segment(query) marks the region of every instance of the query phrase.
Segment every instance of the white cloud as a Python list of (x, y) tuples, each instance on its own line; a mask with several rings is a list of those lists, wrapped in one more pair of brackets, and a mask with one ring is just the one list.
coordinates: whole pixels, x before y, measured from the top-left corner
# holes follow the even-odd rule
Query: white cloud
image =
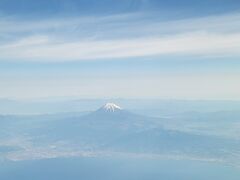
[(210, 56), (239, 56), (240, 42), (240, 28), (239, 24), (240, 18), (240, 14), (232, 14), (228, 15), (207, 17), (194, 19), (189, 19), (166, 22), (157, 22), (148, 18), (141, 20), (142, 15), (131, 15), (131, 20), (126, 21), (127, 15), (120, 16), (92, 18), (81, 18), (43, 21), (38, 24), (33, 22), (29, 23), (25, 22), (17, 29), (12, 22), (1, 22), (6, 25), (0, 29), (0, 32), (9, 33), (25, 32), (28, 35), (21, 36), (12, 41), (1, 43), (0, 48), (0, 59), (5, 60), (45, 61), (62, 61), (85, 60), (110, 59), (153, 56), (169, 54), (195, 55)]
[(49, 41), (48, 37), (46, 36), (34, 36), (32, 37), (28, 37), (20, 40), (16, 42), (12, 43), (2, 46), (0, 47), (3, 49), (12, 49), (16, 48), (29, 47), (38, 45), (42, 45), (42, 44), (44, 45), (48, 43)]
[(137, 57), (152, 56), (166, 54), (205, 55), (240, 55), (240, 34), (219, 34), (197, 33), (188, 33), (179, 35), (164, 37), (146, 38), (114, 40), (80, 41), (76, 42), (62, 43), (49, 42), (48, 38), (44, 37), (29, 38), (9, 45), (0, 47), (0, 52), (2, 59), (15, 59), (15, 58), (33, 61), (38, 60), (55, 61), (53, 60), (61, 61), (72, 60), (105, 59), (122, 58)]

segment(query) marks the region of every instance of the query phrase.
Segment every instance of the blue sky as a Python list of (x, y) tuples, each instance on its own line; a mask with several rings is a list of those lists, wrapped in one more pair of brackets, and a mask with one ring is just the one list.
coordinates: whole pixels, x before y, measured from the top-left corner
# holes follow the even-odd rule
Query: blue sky
[(240, 1), (234, 0), (204, 0), (200, 1), (186, 0), (179, 1), (175, 0), (164, 1), (160, 0), (105, 0), (101, 1), (93, 0), (44, 0), (40, 1), (26, 0), (0, 0), (0, 98), (31, 98), (52, 97), (105, 98), (150, 98), (173, 99), (221, 99), (240, 100), (240, 87), (239, 83), (240, 75)]

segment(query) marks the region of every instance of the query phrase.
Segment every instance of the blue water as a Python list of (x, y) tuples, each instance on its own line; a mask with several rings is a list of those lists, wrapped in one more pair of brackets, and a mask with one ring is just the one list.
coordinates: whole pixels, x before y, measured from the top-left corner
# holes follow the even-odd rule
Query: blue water
[(148, 159), (106, 158), (62, 158), (60, 159), (37, 160), (31, 161), (22, 161), (18, 162), (4, 161), (0, 161), (0, 179), (3, 180), (240, 180), (240, 169), (215, 163), (206, 163), (195, 161), (191, 161)]

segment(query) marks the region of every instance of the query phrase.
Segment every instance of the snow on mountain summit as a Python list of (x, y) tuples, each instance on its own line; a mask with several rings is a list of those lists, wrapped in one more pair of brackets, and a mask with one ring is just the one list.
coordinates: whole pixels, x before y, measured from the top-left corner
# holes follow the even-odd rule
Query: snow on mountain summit
[(115, 112), (116, 111), (121, 110), (123, 109), (119, 106), (113, 103), (107, 103), (100, 109), (102, 109), (108, 112)]

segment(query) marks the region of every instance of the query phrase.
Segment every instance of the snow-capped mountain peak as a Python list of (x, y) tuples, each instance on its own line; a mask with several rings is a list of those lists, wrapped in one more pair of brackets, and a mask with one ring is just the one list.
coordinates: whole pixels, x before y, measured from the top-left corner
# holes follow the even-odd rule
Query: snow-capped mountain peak
[(101, 108), (104, 110), (108, 112), (113, 112), (118, 111), (123, 109), (119, 106), (113, 103), (107, 103)]

